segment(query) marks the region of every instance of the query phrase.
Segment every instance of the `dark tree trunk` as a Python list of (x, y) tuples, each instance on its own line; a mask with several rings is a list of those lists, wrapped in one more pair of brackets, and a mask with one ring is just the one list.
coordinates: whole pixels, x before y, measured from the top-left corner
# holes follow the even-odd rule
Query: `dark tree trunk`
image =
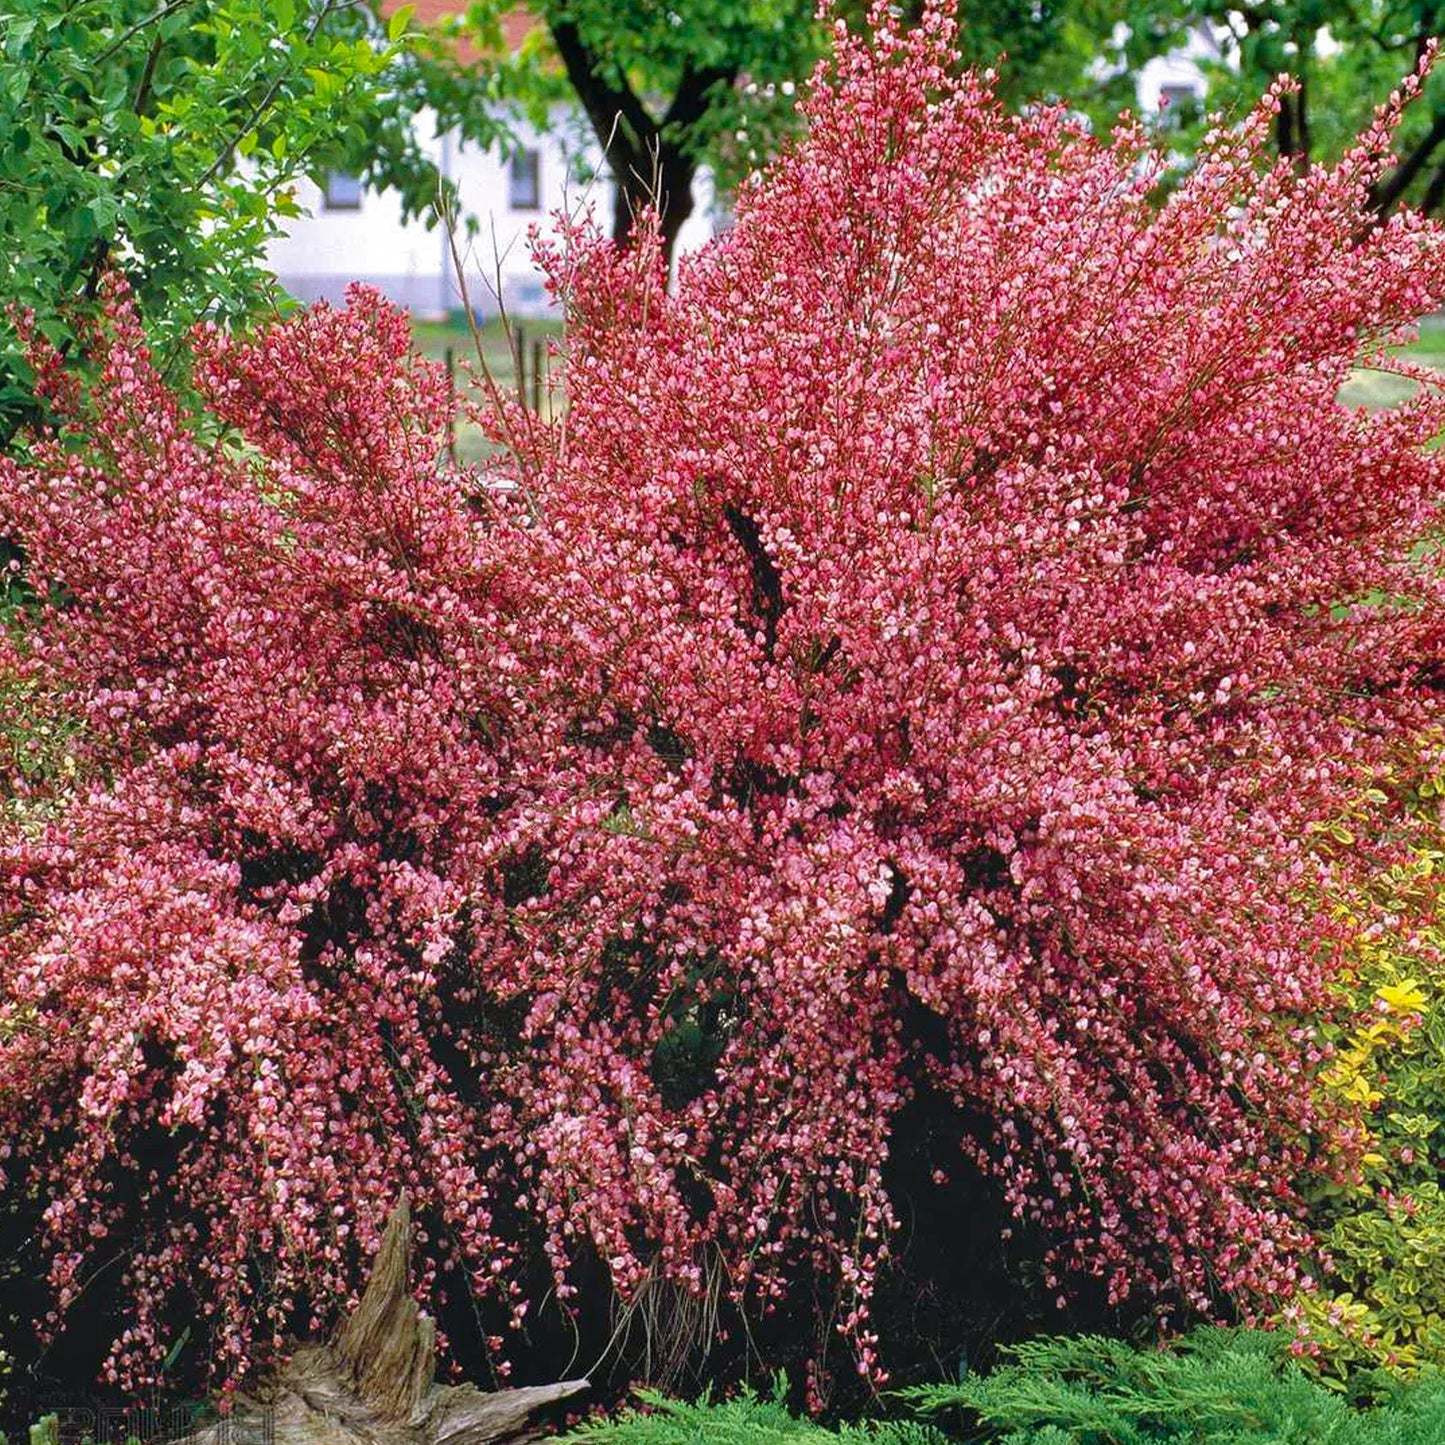
[(1309, 164), (1311, 152), (1311, 135), (1307, 99), (1306, 78), (1302, 74), (1297, 80), (1298, 90), (1280, 97), (1280, 108), (1275, 121), (1276, 149), (1281, 158), (1290, 160), (1298, 171), (1303, 172)]
[(615, 241), (624, 246), (630, 242), (637, 218), (648, 208), (655, 208), (658, 213), (665, 254), (671, 260), (681, 228), (695, 208), (692, 187), (697, 168), (690, 158), (669, 147), (649, 163), (652, 169), (640, 175), (632, 170), (617, 176), (618, 190), (613, 219), (612, 234)]
[(1381, 217), (1388, 215), (1401, 201), (1406, 191), (1422, 173), (1445, 139), (1445, 112), (1435, 116), (1429, 129), (1411, 149), (1374, 189), (1372, 200), (1373, 207)]
[(573, 23), (562, 18), (549, 21), (551, 33), (571, 84), (582, 103), (617, 186), (612, 235), (620, 245), (630, 243), (638, 217), (649, 207), (657, 211), (666, 256), (670, 263), (679, 232), (695, 206), (692, 191), (698, 164), (686, 148), (690, 132), (705, 114), (715, 86), (731, 84), (737, 73), (730, 68), (685, 67), (665, 114), (658, 120), (624, 80), (613, 80)]
[(1445, 166), (1439, 166), (1435, 171), (1421, 199), (1420, 210), (1430, 217), (1438, 214), (1445, 199)]

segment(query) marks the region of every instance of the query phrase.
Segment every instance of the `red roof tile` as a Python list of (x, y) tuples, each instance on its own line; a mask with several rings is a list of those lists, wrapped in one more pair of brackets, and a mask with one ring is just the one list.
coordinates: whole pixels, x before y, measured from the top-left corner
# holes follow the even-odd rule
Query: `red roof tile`
[[(543, 25), (542, 19), (522, 6), (516, 6), (501, 17), (501, 29), (508, 51), (516, 52), (528, 35)], [(448, 17), (461, 13), (466, 7), (466, 0), (414, 0), (412, 24), (419, 27), (429, 27)], [(478, 58), (479, 52), (470, 43), (464, 42), (458, 46), (458, 57), (464, 64)], [(401, 7), (407, 0), (382, 0), (381, 12), (386, 18)]]

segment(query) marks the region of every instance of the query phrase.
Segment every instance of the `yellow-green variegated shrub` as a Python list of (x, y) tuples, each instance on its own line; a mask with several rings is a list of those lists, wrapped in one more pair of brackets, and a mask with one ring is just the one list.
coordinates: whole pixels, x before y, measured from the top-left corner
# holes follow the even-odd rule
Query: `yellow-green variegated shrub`
[[(1288, 1310), (1324, 1374), (1343, 1382), (1374, 1368), (1409, 1375), (1427, 1367), (1445, 1368), (1445, 1032), (1445, 833), (1440, 802), (1445, 793), (1445, 748), (1433, 738), (1423, 763), (1398, 780), (1402, 857), (1378, 876), (1368, 894), (1341, 899), (1340, 910), (1362, 929), (1345, 985), (1356, 1015), (1352, 1024), (1322, 1024), (1337, 1052), (1320, 1079), (1326, 1092), (1360, 1107), (1371, 1137), (1360, 1177), (1351, 1184), (1321, 1178), (1311, 1192), (1321, 1250), (1321, 1288), (1298, 1299)], [(1347, 825), (1325, 829), (1328, 842), (1348, 848), (1354, 840)]]

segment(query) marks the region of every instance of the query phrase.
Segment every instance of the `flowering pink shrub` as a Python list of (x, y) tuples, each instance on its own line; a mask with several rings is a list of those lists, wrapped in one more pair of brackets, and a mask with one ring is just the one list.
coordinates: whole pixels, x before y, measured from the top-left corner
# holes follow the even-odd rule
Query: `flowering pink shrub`
[(1322, 1129), (1307, 1085), (1336, 939), (1300, 901), (1314, 877), (1304, 829), (1352, 796), (1386, 746), (1435, 707), (1442, 614), (1438, 579), (1411, 556), (1442, 491), (1437, 394), (1370, 416), (1335, 403), (1356, 356), (1445, 298), (1441, 233), (1408, 215), (1368, 231), (1362, 201), (1387, 152), (1392, 112), (1331, 172), (1257, 169), (1270, 101), (1157, 207), (1158, 166), (1133, 128), (1096, 143), (1055, 110), (1009, 118), (980, 78), (949, 73), (947, 20), (933, 13), (916, 33), (839, 39), (834, 72), (811, 93), (811, 136), (741, 199), (736, 228), (665, 289), (655, 249), (619, 252), (583, 229), (547, 261), (570, 310), (566, 414), (549, 427), (498, 404), (487, 424), (513, 447), (505, 493), (444, 462), (445, 384), (409, 352), (405, 320), (365, 292), (243, 342), (197, 339), (205, 415), (188, 419), (150, 369), (122, 292), (92, 415), (0, 476), (0, 517), (56, 600), (8, 660), (28, 688), (65, 698), (84, 724), (63, 810), (10, 828), (0, 858), (0, 1138), (16, 1183), (40, 1190), (58, 1317), (74, 1306), (88, 1271), (123, 1241), (134, 1310), (112, 1359), (128, 1379), (154, 1372), (169, 1300), (192, 1298), (213, 1318), (227, 1371), (348, 1291), (397, 1188), (409, 1187), (430, 1223), (428, 1289), (460, 1270), (477, 1296), (519, 1314), (522, 1257), (540, 1241), (566, 1295), (574, 1262), (594, 1251), (624, 1296), (656, 1278), (698, 1287), (719, 1260), (739, 1301), (769, 1301), (805, 1275), (832, 1291), (863, 1368), (878, 1364), (867, 1304), (894, 1218), (883, 1182), (893, 1120), (925, 1088), (994, 1123), (991, 1135), (957, 1141), (1057, 1243), (1054, 1275), (1098, 1274), (1114, 1297), (1207, 1305), (1217, 1285), (1248, 1302), (1296, 1287), (1304, 1227), (1294, 1186)]

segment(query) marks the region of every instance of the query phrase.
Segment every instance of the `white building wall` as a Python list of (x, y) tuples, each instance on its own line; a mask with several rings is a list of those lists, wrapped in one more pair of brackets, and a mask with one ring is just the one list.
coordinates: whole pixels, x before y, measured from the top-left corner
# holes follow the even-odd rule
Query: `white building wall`
[[(444, 237), (439, 229), (428, 229), (421, 221), (402, 222), (400, 198), (395, 192), (363, 192), (357, 209), (329, 209), (322, 188), (303, 181), (295, 200), (306, 214), (287, 223), (286, 233), (271, 242), (266, 260), (289, 292), (305, 303), (319, 299), (339, 300), (348, 281), (359, 280), (374, 284), (399, 303), (426, 315), (444, 310), (440, 260)], [(426, 147), (431, 159), (439, 159), (440, 146), (434, 142)]]
[[(425, 153), (457, 187), (462, 214), (478, 221), (476, 233), (458, 232), (471, 306), (485, 317), (498, 312), (498, 291), (509, 314), (522, 318), (544, 316), (551, 310), (541, 277), (532, 263), (528, 234), (534, 223), (547, 232), (556, 213), (592, 203), (601, 225), (610, 226), (613, 200), (611, 182), (594, 177), (598, 149), (578, 132), (578, 118), (561, 111), (547, 133), (518, 129), (520, 147), (537, 152), (538, 206), (520, 207), (512, 204), (510, 156), (504, 152), (460, 144), (454, 136), (436, 136), (433, 126), (422, 143)], [(329, 208), (322, 188), (306, 182), (295, 199), (303, 211), (269, 247), (266, 260), (285, 288), (300, 301), (340, 300), (350, 281), (365, 281), (422, 317), (440, 317), (463, 305), (446, 231), (419, 220), (403, 223), (399, 196), (392, 192), (363, 191), (358, 209)], [(713, 236), (712, 190), (705, 175), (696, 187), (695, 208), (678, 239), (681, 251), (697, 249)]]

